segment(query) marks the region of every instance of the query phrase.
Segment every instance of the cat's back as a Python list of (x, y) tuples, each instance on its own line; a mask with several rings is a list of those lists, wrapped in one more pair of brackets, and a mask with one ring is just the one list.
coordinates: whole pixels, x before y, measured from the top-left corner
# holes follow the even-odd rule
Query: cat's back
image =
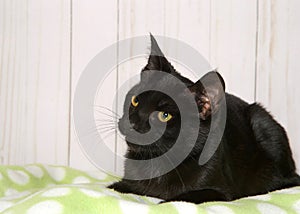
[[(226, 121), (226, 129), (234, 130), (236, 132), (242, 132), (247, 138), (251, 138), (251, 136), (255, 138), (261, 142), (268, 139), (275, 140), (274, 136), (278, 136), (279, 140), (284, 141), (282, 142), (288, 141), (285, 130), (261, 104), (257, 103), (252, 103), (250, 104), (238, 97), (234, 95), (226, 93), (225, 98), (226, 96), (226, 106), (227, 110)], [(265, 139), (262, 139), (262, 135), (266, 135), (269, 132), (268, 136), (265, 136)]]
[(226, 126), (223, 140), (225, 145), (223, 145), (226, 162), (231, 166), (230, 170), (233, 177), (239, 177), (238, 181), (232, 181), (237, 188), (239, 197), (244, 195), (252, 195), (299, 184), (300, 179), (295, 172), (295, 165), (292, 156), (287, 135), (284, 129), (261, 105), (256, 103), (250, 104), (233, 95), (226, 94), (227, 118)]
[(240, 146), (246, 149), (253, 149), (252, 153), (253, 152), (257, 152), (258, 149), (262, 151), (272, 159), (276, 160), (285, 154), (285, 160), (290, 159), (287, 157), (292, 155), (290, 150), (288, 138), (285, 130), (261, 104), (255, 103), (250, 104), (239, 98), (235, 96), (230, 94), (226, 94), (226, 104), (227, 108), (226, 123), (226, 127), (224, 133), (227, 143), (233, 142), (235, 143), (231, 145)]

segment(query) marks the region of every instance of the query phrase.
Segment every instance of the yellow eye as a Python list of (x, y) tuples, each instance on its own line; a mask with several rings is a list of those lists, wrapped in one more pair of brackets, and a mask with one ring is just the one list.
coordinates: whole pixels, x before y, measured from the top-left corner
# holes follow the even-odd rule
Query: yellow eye
[(161, 122), (165, 122), (169, 121), (172, 117), (172, 115), (171, 114), (167, 112), (162, 112), (162, 111), (158, 113), (158, 118)]
[(132, 96), (131, 101), (132, 105), (135, 107), (137, 107), (139, 103), (139, 102), (136, 96)]

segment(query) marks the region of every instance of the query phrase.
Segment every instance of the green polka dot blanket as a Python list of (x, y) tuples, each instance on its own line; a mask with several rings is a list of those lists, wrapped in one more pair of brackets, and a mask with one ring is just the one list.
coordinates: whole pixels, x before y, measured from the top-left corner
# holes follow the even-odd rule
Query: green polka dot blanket
[(28, 165), (26, 166), (0, 166), (0, 213), (13, 214), (19, 214), (23, 213), (30, 214), (62, 214), (66, 213), (75, 214), (81, 214), (86, 213), (91, 214), (114, 213), (112, 214), (125, 213), (151, 214), (168, 213), (178, 213), (191, 214), (195, 213), (204, 214), (213, 214), (217, 213), (226, 214), (233, 214), (237, 213), (250, 214), (282, 214), (291, 213), (295, 214), (300, 213), (300, 187), (296, 187), (273, 192), (268, 194), (245, 198), (240, 199), (232, 202), (210, 202), (198, 205), (184, 202), (173, 202), (158, 204), (161, 200), (159, 199), (131, 194), (122, 194), (105, 187), (118, 179), (99, 172), (91, 173), (83, 172), (66, 167), (59, 166), (37, 165)]

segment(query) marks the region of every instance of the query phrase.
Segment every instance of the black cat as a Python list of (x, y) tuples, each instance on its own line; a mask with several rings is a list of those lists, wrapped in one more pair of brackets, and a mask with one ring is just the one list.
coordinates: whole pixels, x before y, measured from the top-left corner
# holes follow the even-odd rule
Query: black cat
[[(197, 140), (188, 156), (177, 166), (166, 174), (153, 178), (141, 180), (132, 180), (123, 178), (122, 181), (113, 184), (109, 187), (123, 193), (132, 193), (156, 197), (169, 201), (187, 201), (197, 203), (220, 200), (228, 201), (248, 196), (266, 193), (275, 190), (300, 185), (300, 178), (295, 171), (295, 166), (286, 133), (282, 126), (276, 122), (268, 112), (258, 104), (250, 104), (232, 95), (225, 93), (227, 118), (224, 132), (220, 143), (216, 151), (206, 164), (202, 165), (197, 164), (211, 127), (211, 119), (213, 114), (219, 111), (219, 103), (225, 90), (225, 84), (220, 74), (216, 72), (210, 72), (195, 83), (180, 75), (165, 58), (153, 36), (151, 34), (151, 52), (147, 64), (141, 73), (141, 81), (128, 92), (124, 106), (131, 106), (125, 108), (123, 117), (119, 120), (119, 130), (125, 137), (128, 145), (127, 158), (138, 160), (147, 160), (162, 155), (173, 146), (179, 134), (181, 126), (180, 111), (173, 99), (161, 92), (151, 91), (139, 93), (140, 90), (149, 86), (172, 87), (176, 90), (176, 85), (168, 77), (153, 81), (150, 70), (158, 70), (173, 75), (186, 85), (189, 90), (194, 96), (194, 101), (198, 107), (197, 115), (189, 115), (193, 117), (197, 117), (200, 122), (200, 127), (192, 127), (187, 131), (198, 135)], [(132, 130), (142, 133), (146, 133), (151, 129), (150, 119), (154, 125), (163, 122), (166, 126), (162, 136), (151, 145), (140, 145), (133, 143), (131, 134)], [(160, 167), (152, 168), (145, 168), (138, 166), (131, 162), (125, 161), (125, 176), (134, 177), (146, 173), (160, 171)], [(213, 81), (212, 75), (217, 75), (219, 79)], [(186, 142), (187, 148), (191, 143), (187, 137)], [(184, 92), (179, 91), (177, 96), (183, 96)], [(207, 83), (204, 89), (203, 82)], [(143, 141), (141, 138), (134, 141)], [(161, 163), (162, 168), (165, 163)]]

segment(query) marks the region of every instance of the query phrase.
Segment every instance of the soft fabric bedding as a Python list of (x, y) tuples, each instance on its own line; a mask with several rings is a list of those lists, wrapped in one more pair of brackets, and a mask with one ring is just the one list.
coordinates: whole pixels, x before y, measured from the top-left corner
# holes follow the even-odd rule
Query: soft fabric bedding
[(173, 202), (158, 204), (161, 200), (159, 199), (131, 194), (122, 194), (105, 187), (109, 184), (118, 180), (115, 178), (100, 172), (88, 173), (61, 166), (38, 165), (14, 166), (0, 166), (0, 213), (8, 213), (48, 214), (69, 213), (73, 214), (80, 213), (96, 214), (105, 213), (136, 213), (140, 214), (147, 213), (185, 213), (189, 214), (196, 213), (201, 213), (211, 214), (215, 213), (228, 214), (239, 213), (252, 214), (261, 213), (271, 214), (300, 213), (300, 187), (296, 187), (272, 192), (268, 194), (245, 198), (230, 202), (210, 202), (198, 205), (185, 202)]

